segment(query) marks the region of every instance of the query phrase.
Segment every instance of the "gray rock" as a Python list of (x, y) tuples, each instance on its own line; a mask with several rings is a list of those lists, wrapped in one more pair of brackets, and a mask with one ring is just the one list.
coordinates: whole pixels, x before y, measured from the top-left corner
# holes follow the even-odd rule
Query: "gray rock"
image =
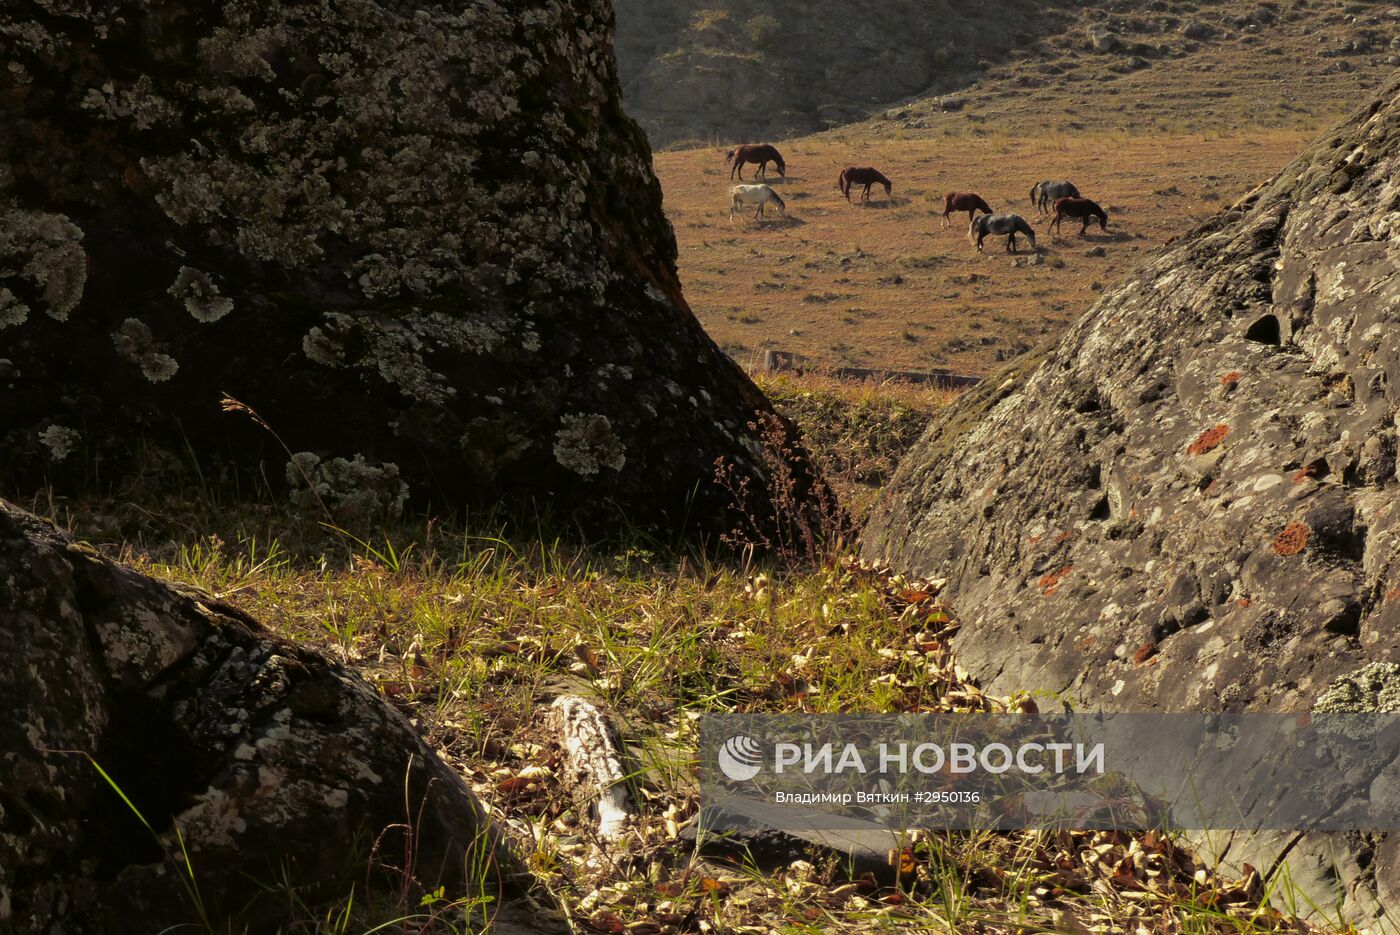
[[(1024, 689), (1059, 693), (1079, 710), (1310, 710), (1332, 680), (1370, 663), (1400, 659), (1400, 505), (1395, 474), (1400, 377), (1400, 287), (1394, 247), (1400, 219), (1400, 84), (1393, 82), (1377, 99), (1318, 141), (1284, 171), (1107, 292), (1058, 342), (972, 390), (935, 423), (901, 466), (864, 538), (866, 556), (889, 559), (898, 570), (949, 581), (945, 593), (964, 621), (957, 645), (962, 664), (993, 691)], [(1308, 837), (1280, 841), (1318, 906), (1344, 901), (1356, 919), (1400, 895), (1400, 840)], [(1270, 843), (1255, 839), (1232, 846), (1234, 858), (1269, 867)]]
[(1111, 52), (1121, 47), (1121, 40), (1116, 34), (1102, 27), (1090, 27), (1087, 33), (1091, 50), (1098, 52)]
[(800, 826), (792, 811), (768, 802), (735, 795), (703, 808), (697, 820), (682, 831), (682, 838), (708, 851), (733, 855), (734, 850), (745, 852), (758, 865), (785, 865), (798, 858), (815, 854), (825, 859), (832, 859), (854, 879), (867, 874), (890, 886), (898, 880), (898, 869), (890, 858), (901, 851), (903, 843), (899, 834), (882, 824), (842, 815), (823, 815), (812, 820), (810, 826)]
[[(0, 396), (0, 442), (10, 489), (53, 481), (62, 492), (99, 473), (109, 482), (159, 463), (177, 470), (196, 451), (203, 480), (223, 478), (245, 490), (312, 486), (340, 521), (414, 502), (442, 507), (534, 503), (587, 526), (677, 527), (685, 516), (714, 535), (731, 528), (730, 495), (712, 481), (717, 457), (733, 461), (739, 479), (764, 487), (756, 422), (775, 418), (767, 400), (705, 334), (680, 293), (674, 241), (644, 135), (622, 111), (611, 46), (612, 10), (608, 0), (451, 5), (395, 0), (364, 6), (316, 0), (292, 6), (233, 0), (211, 11), (188, 0), (116, 0), (44, 14), (45, 4), (5, 4), (0, 21), (0, 324), (7, 356), (24, 375), (24, 391)], [(38, 434), (49, 424), (85, 427), (84, 455), (56, 463)], [(254, 408), (302, 460), (290, 465), (278, 441), (244, 414), (220, 411), (224, 391)]]
[(1181, 34), (1188, 39), (1205, 40), (1212, 38), (1217, 34), (1217, 30), (1209, 24), (1198, 20), (1189, 20), (1180, 27)]
[[(305, 899), (342, 898), (371, 879), (396, 887), (402, 882), (369, 867), (368, 848), (377, 841), (387, 864), (403, 860), (405, 821), (413, 822), (416, 887), (461, 890), (463, 861), (474, 853), (510, 860), (464, 781), (426, 746), (410, 724), (355, 675), (305, 649), (280, 641), (242, 613), (199, 591), (164, 584), (105, 559), (32, 516), (0, 500), (0, 703), (8, 713), (0, 728), (0, 931), (151, 932), (200, 920), (182, 885), (182, 841), (209, 921), (240, 919), (237, 930), (272, 931), (289, 920), (284, 882), (302, 889)], [(149, 831), (93, 766), (105, 771), (155, 832)], [(485, 873), (495, 886), (503, 863)]]

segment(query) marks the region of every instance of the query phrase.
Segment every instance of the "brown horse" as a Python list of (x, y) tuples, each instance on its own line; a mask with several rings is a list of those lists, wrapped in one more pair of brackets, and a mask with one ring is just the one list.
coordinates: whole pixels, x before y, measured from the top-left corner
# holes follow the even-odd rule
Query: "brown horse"
[(732, 164), (731, 181), (737, 171), (739, 179), (743, 179), (742, 166), (747, 163), (756, 164), (758, 168), (755, 178), (766, 178), (766, 167), (769, 162), (774, 163), (780, 176), (785, 177), (785, 161), (776, 148), (769, 144), (742, 144), (726, 152), (726, 164)]
[(943, 213), (943, 225), (945, 229), (950, 226), (949, 216), (952, 212), (967, 210), (969, 217), (969, 224), (975, 218), (975, 212), (979, 211), (989, 214), (993, 213), (987, 202), (975, 193), (955, 192), (950, 192), (945, 195), (945, 209)]
[(842, 171), (838, 179), (838, 186), (849, 203), (850, 199), (850, 191), (853, 185), (863, 185), (861, 201), (869, 201), (872, 186), (876, 184), (883, 185), (887, 196), (892, 193), (892, 182), (874, 167), (859, 167), (851, 166)]
[(1054, 217), (1048, 226), (1059, 234), (1061, 221), (1065, 217), (1082, 219), (1080, 236), (1084, 236), (1091, 218), (1098, 218), (1101, 230), (1106, 230), (1108, 215), (1098, 204), (1091, 200), (1079, 197), (1064, 197), (1056, 200), (1053, 205)]

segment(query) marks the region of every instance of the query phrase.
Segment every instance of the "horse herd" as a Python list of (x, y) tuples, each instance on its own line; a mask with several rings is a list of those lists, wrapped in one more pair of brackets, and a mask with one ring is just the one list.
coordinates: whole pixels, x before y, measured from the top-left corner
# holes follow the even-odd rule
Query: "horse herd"
[[(736, 210), (746, 206), (755, 208), (754, 218), (761, 218), (768, 203), (774, 203), (782, 217), (786, 215), (786, 202), (765, 182), (743, 184), (742, 166), (756, 164), (755, 180), (766, 179), (767, 165), (774, 164), (780, 176), (785, 177), (786, 164), (778, 150), (770, 144), (743, 144), (726, 152), (726, 164), (731, 165), (731, 181), (738, 175), (740, 183), (731, 188), (730, 223)], [(970, 192), (948, 192), (944, 200), (943, 227), (948, 228), (952, 212), (968, 211), (969, 236), (980, 253), (988, 235), (1007, 235), (1007, 252), (1016, 252), (1016, 235), (1024, 235), (1036, 250), (1036, 235), (1030, 224), (1019, 213), (996, 213), (980, 195)], [(1101, 230), (1107, 230), (1108, 214), (1095, 202), (1083, 196), (1072, 182), (1051, 180), (1038, 182), (1030, 189), (1030, 202), (1041, 218), (1051, 217), (1048, 227), (1059, 233), (1063, 218), (1081, 219), (1080, 236), (1085, 235), (1091, 220), (1097, 220)], [(873, 185), (882, 185), (888, 197), (893, 187), (891, 180), (874, 167), (849, 166), (840, 173), (837, 185), (849, 203), (853, 186), (862, 186), (860, 201), (868, 203)]]

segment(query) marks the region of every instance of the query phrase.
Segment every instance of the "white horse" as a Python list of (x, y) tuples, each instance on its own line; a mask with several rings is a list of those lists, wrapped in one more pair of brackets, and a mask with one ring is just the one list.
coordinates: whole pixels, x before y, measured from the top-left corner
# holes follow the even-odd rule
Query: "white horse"
[(729, 218), (732, 224), (734, 212), (742, 206), (756, 206), (754, 218), (762, 218), (766, 204), (771, 202), (776, 204), (781, 216), (785, 217), (785, 202), (768, 184), (739, 184), (731, 188), (732, 197)]

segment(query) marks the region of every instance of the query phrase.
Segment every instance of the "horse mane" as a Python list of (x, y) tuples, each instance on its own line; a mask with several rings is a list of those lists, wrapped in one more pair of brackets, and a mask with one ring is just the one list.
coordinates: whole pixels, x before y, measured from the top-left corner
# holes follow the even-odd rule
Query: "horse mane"
[(785, 203), (775, 190), (768, 186), (764, 186), (768, 188), (769, 198), (777, 203), (779, 207), (785, 209)]

